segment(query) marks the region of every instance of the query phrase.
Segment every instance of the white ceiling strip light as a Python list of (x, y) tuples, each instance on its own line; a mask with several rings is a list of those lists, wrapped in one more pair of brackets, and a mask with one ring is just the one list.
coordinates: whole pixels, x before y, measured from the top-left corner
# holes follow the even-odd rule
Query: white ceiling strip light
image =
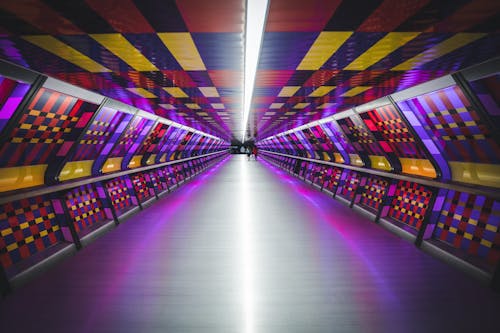
[(268, 7), (268, 0), (247, 0), (245, 30), (245, 52), (244, 65), (245, 69), (244, 78), (243, 116), (242, 131), (243, 135), (242, 142), (245, 142), (246, 131), (250, 110), (258, 62)]

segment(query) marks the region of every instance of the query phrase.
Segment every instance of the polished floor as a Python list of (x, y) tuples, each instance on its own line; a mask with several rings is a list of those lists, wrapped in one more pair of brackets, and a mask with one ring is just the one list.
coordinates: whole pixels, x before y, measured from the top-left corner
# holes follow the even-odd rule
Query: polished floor
[(265, 163), (247, 160), (245, 156), (234, 156), (226, 162), (140, 212), (78, 253), (0, 301), (0, 332), (239, 332), (243, 333), (322, 332), (500, 332), (500, 296), (462, 273), (418, 250), (410, 243), (388, 232), (351, 209)]

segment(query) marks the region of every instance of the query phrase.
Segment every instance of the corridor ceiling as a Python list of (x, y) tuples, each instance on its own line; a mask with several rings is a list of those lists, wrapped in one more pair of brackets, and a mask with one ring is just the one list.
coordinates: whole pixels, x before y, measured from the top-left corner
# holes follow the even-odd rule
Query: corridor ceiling
[[(9, 61), (90, 90), (226, 139), (241, 138), (243, 75), (245, 0), (88, 0), (84, 1), (36, 0), (0, 0), (0, 57)], [(469, 66), (499, 55), (500, 45), (499, 31), (500, 1), (486, 0), (469, 1), (459, 0), (270, 0), (248, 127), (250, 135), (259, 139), (335, 113)]]

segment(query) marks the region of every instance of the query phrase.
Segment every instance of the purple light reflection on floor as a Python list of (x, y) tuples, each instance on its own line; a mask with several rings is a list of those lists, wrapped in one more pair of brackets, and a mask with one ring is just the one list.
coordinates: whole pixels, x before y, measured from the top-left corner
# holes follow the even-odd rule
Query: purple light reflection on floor
[[(311, 187), (306, 186), (304, 182), (286, 173), (268, 162), (264, 160), (264, 165), (274, 173), (278, 175), (279, 179), (287, 184), (291, 188), (293, 192), (298, 194), (302, 198), (307, 200), (309, 204), (313, 207), (311, 211), (311, 215), (320, 217), (319, 219), (315, 218), (304, 222), (317, 224), (322, 228), (334, 227), (335, 231), (341, 236), (350, 249), (351, 253), (355, 253), (359, 259), (361, 259), (365, 267), (369, 270), (371, 275), (381, 289), (379, 294), (392, 302), (400, 303), (398, 299), (391, 289), (387, 282), (380, 273), (376, 266), (389, 264), (379, 257), (376, 265), (365, 255), (366, 251), (360, 248), (358, 241), (351, 238), (350, 233), (345, 231), (342, 227), (342, 223), (337, 222), (333, 215), (328, 214), (328, 206), (335, 205), (340, 205), (339, 201), (333, 202), (334, 199), (325, 194), (323, 199), (319, 194), (318, 190)], [(367, 218), (365, 223), (372, 223)], [(332, 263), (325, 263), (326, 266)], [(320, 222), (326, 222), (326, 225)]]
[[(152, 243), (154, 243), (154, 238), (164, 233), (169, 229), (158, 232), (168, 226), (169, 222), (169, 217), (177, 213), (178, 209), (182, 208), (189, 199), (190, 195), (196, 191), (216, 173), (228, 160), (228, 156), (213, 166), (208, 170), (186, 184), (181, 185), (183, 188), (182, 196), (168, 197), (162, 198), (166, 205), (161, 205), (161, 202), (157, 202), (154, 206), (147, 208), (151, 214), (155, 209), (161, 211), (161, 217), (148, 225), (151, 228), (145, 229), (144, 236), (141, 242), (133, 244), (133, 250), (131, 255), (124, 261), (120, 256), (116, 258), (116, 262), (122, 262), (124, 271), (129, 272), (131, 267), (137, 266), (138, 262), (143, 259), (143, 251)], [(116, 278), (109, 288), (106, 288), (102, 296), (92, 309), (85, 323), (85, 328), (83, 332), (92, 332), (95, 325), (95, 319), (100, 315), (101, 309), (108, 304), (116, 302), (116, 297), (121, 297), (124, 304), (129, 304), (135, 300), (126, 299), (131, 295), (122, 291), (123, 286), (129, 285), (131, 281), (127, 280), (135, 278), (135, 276), (128, 274), (115, 274)]]

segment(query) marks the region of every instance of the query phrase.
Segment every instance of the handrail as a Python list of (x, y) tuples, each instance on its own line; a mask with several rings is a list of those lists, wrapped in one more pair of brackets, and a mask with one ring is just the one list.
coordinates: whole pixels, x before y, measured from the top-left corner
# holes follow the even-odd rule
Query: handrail
[(135, 173), (154, 169), (185, 162), (192, 160), (229, 152), (229, 150), (223, 150), (217, 152), (196, 156), (173, 161), (164, 162), (164, 163), (141, 167), (122, 171), (84, 179), (47, 186), (34, 188), (23, 191), (17, 191), (16, 193), (8, 192), (5, 194), (0, 194), (0, 204), (4, 204), (13, 201), (19, 200), (24, 198), (47, 194), (69, 189), (84, 185), (106, 180)]
[(500, 200), (500, 189), (481, 187), (457, 183), (445, 182), (429, 179), (391, 173), (389, 172), (376, 170), (338, 163), (325, 161), (286, 154), (269, 151), (261, 148), (261, 152), (271, 154), (292, 158), (325, 165), (338, 167), (384, 177), (393, 179), (409, 181), (423, 185), (434, 187), (436, 188), (452, 190), (490, 197), (496, 200)]

